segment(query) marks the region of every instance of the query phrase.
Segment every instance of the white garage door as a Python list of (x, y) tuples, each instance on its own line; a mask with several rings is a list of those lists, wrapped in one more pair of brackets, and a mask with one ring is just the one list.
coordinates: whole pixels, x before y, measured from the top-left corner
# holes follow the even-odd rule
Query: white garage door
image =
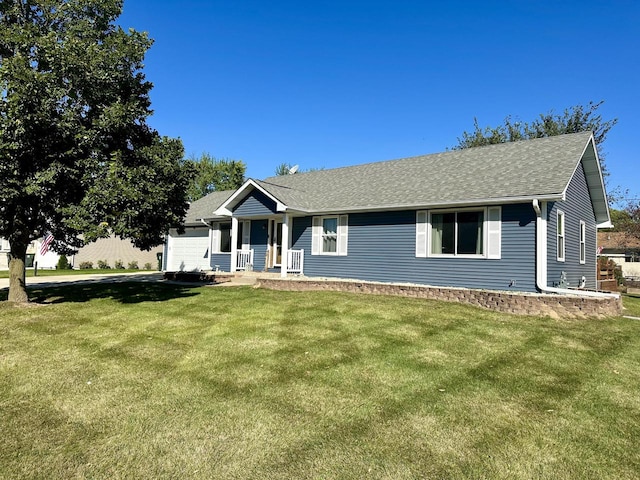
[(187, 229), (183, 235), (178, 235), (175, 230), (170, 231), (167, 246), (167, 271), (187, 271), (208, 270), (211, 268), (209, 264), (209, 229), (205, 228)]

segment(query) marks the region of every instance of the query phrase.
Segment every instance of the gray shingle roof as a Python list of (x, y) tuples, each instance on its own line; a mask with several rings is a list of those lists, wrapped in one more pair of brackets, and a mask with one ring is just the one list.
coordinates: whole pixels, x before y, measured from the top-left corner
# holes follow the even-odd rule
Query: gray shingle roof
[(211, 218), (214, 211), (228, 199), (234, 192), (233, 190), (229, 191), (215, 191), (191, 203), (184, 221), (185, 226), (189, 226), (202, 225), (199, 219), (206, 218)]
[(560, 196), (565, 190), (591, 137), (590, 132), (578, 133), (488, 146), (333, 169), (271, 177), (257, 183), (290, 209), (314, 212), (472, 203), (480, 201), (528, 197)]

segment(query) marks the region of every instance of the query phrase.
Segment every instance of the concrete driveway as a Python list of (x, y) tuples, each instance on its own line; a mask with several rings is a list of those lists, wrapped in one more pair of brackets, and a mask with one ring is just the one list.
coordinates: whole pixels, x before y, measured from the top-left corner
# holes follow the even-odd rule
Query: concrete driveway
[[(118, 283), (130, 281), (147, 282), (156, 282), (163, 279), (163, 272), (143, 272), (124, 273), (118, 274), (98, 274), (76, 275), (62, 275), (30, 277), (26, 278), (27, 287), (40, 287), (50, 285), (65, 285), (95, 283)], [(2, 278), (0, 281), (0, 289), (4, 289), (9, 287), (9, 278)]]

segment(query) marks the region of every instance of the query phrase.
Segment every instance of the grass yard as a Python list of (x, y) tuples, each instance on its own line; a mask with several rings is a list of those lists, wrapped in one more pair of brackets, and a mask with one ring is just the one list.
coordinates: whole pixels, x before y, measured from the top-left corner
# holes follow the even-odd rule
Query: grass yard
[[(640, 475), (640, 321), (627, 319), (565, 321), (499, 314), (466, 306), (414, 299), (321, 292), (280, 292), (239, 287), (230, 288), (188, 287), (133, 283), (50, 288), (30, 291), (40, 304), (24, 308), (0, 303), (0, 478), (40, 478), (409, 479), (417, 478), (564, 479), (633, 479)], [(640, 298), (625, 298), (631, 311), (640, 311)]]

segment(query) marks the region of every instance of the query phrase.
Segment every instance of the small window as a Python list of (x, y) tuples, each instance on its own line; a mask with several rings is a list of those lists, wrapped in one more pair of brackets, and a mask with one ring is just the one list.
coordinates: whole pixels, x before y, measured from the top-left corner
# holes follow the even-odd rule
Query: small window
[(559, 210), (557, 212), (557, 261), (565, 261), (565, 213)]
[(585, 265), (586, 261), (586, 225), (584, 221), (580, 221), (580, 263)]
[(322, 253), (337, 253), (338, 227), (338, 217), (327, 217), (323, 218), (322, 229)]
[(211, 249), (213, 253), (231, 253), (231, 223), (214, 223), (212, 227), (212, 242)]
[(312, 234), (312, 255), (339, 255), (343, 256), (347, 255), (348, 233), (348, 215), (340, 215), (337, 216), (313, 217)]
[(231, 223), (221, 223), (220, 226), (220, 243), (219, 252), (224, 253), (231, 253)]

